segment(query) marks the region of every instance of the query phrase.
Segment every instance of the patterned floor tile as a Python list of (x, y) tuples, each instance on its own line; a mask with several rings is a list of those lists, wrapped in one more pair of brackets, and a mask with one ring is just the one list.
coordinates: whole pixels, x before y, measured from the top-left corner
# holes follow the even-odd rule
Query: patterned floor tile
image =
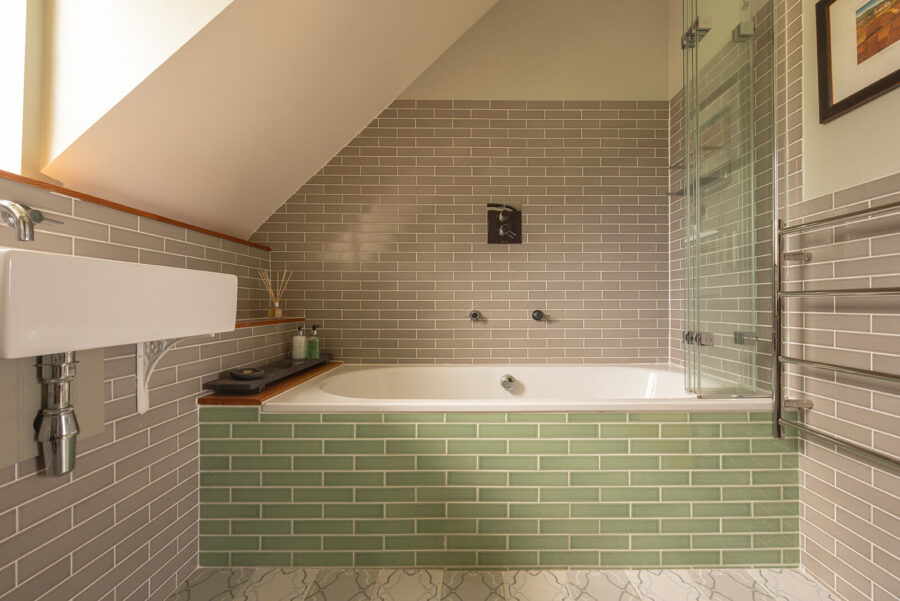
[(185, 582), (169, 597), (168, 601), (228, 601), (237, 600), (244, 601), (243, 591), (246, 587), (255, 570), (251, 568), (200, 568), (190, 575)]
[(627, 572), (630, 578), (645, 601), (707, 601), (695, 587), (691, 578), (686, 570), (638, 570)]
[(308, 589), (305, 601), (371, 601), (377, 580), (378, 570), (358, 569), (324, 569), (319, 570)]
[(503, 572), (486, 571), (448, 571), (443, 574), (441, 601), (506, 601), (504, 590)]
[(695, 587), (700, 591), (703, 596), (708, 598), (712, 601), (775, 601), (774, 597), (762, 585), (749, 570), (733, 569), (735, 570), (691, 570), (689, 573), (694, 582)]
[(828, 592), (809, 577), (794, 569), (787, 569), (767, 568), (769, 569), (748, 570), (752, 576), (758, 580), (766, 590), (772, 593), (777, 601), (837, 601)]
[(306, 597), (307, 588), (312, 584), (318, 569), (288, 568), (257, 568), (243, 590), (243, 595), (247, 601), (303, 601)]
[(640, 596), (625, 571), (593, 571), (583, 570), (577, 571), (573, 570), (568, 572), (568, 581), (571, 594), (574, 601), (641, 601)]
[(372, 601), (439, 601), (441, 586), (442, 570), (390, 569), (384, 569), (379, 575), (377, 588)]
[(507, 588), (507, 601), (568, 601), (572, 600), (567, 584), (567, 574), (563, 571), (516, 571), (503, 573)]

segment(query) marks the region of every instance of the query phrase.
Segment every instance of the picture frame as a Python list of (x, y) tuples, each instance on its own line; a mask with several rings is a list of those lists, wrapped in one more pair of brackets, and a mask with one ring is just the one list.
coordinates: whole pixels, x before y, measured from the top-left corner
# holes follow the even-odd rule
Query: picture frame
[(820, 123), (826, 123), (900, 86), (900, 0), (820, 0), (815, 4), (816, 14), (817, 56)]

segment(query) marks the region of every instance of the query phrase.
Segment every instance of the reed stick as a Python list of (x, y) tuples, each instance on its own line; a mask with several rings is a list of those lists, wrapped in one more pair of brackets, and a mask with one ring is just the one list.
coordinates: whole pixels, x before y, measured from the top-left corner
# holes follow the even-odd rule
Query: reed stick
[(280, 273), (274, 273), (274, 279), (268, 271), (258, 270), (262, 282), (273, 304), (279, 304), (287, 289), (288, 284), (292, 277), (292, 272), (288, 272), (286, 268)]

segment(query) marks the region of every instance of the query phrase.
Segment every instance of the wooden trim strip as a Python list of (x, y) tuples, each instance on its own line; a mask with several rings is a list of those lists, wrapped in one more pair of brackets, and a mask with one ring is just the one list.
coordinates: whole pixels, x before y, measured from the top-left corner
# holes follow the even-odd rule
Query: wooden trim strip
[(305, 318), (265, 318), (261, 319), (242, 320), (237, 322), (235, 326), (236, 329), (269, 325), (276, 325), (280, 324), (304, 322)]
[(197, 401), (199, 405), (257, 406), (277, 395), (312, 379), (339, 366), (343, 363), (333, 361), (315, 367), (299, 374), (289, 377), (268, 386), (262, 392), (249, 395), (229, 395), (218, 393), (212, 393), (199, 397)]
[(149, 212), (137, 209), (88, 194), (9, 172), (0, 170), (0, 179), (11, 181), (43, 189), (52, 192), (84, 201), (104, 206), (120, 211), (187, 229), (244, 245), (269, 251), (273, 250), (269, 246), (186, 223)]

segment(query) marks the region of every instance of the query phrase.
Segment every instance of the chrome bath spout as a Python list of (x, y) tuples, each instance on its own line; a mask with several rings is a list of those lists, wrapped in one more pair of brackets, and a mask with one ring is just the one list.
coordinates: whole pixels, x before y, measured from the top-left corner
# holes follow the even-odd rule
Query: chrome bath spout
[(15, 229), (17, 241), (34, 241), (34, 222), (31, 215), (31, 211), (29, 207), (13, 201), (0, 199), (0, 208), (6, 215), (6, 222)]

